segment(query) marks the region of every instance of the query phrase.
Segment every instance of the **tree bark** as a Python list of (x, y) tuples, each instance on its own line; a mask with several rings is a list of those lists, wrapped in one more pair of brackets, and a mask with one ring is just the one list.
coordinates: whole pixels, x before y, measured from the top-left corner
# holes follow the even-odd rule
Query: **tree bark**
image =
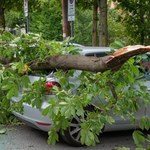
[(93, 9), (93, 23), (92, 36), (92, 46), (97, 46), (97, 42), (98, 34), (97, 28), (98, 16), (98, 5), (97, 0), (94, 0)]
[(99, 6), (100, 13), (99, 18), (99, 46), (105, 47), (103, 46), (108, 46), (108, 29), (107, 25), (108, 27), (107, 22), (107, 0), (99, 0), (99, 4), (98, 2)]
[(70, 24), (68, 20), (68, 0), (62, 0), (62, 16), (63, 20), (62, 18), (63, 22), (63, 26), (62, 24), (63, 32), (63, 39), (65, 39), (70, 36), (71, 36), (71, 29)]
[(72, 69), (83, 70), (95, 72), (101, 71), (102, 72), (107, 68), (106, 64), (104, 62), (109, 60), (109, 56), (102, 58), (91, 57), (76, 55), (58, 55), (60, 56), (55, 56), (46, 58), (44, 62), (40, 63), (37, 63), (37, 61), (34, 61), (29, 64), (29, 67), (34, 70), (38, 70), (53, 69), (60, 69), (67, 70)]
[(5, 29), (5, 23), (4, 10), (3, 3), (4, 2), (0, 1), (0, 34), (2, 34), (2, 33)]

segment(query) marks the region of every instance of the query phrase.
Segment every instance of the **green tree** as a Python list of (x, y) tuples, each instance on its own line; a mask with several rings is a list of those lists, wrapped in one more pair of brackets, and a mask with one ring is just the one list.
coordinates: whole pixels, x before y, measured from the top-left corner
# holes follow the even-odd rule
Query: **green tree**
[(80, 44), (88, 46), (88, 45), (91, 46), (92, 36), (92, 11), (90, 9), (86, 9), (76, 8), (76, 12), (75, 25), (74, 42), (76, 43), (80, 43)]
[[(89, 0), (91, 1), (82, 1), (78, 2), (82, 8), (89, 7), (87, 8), (93, 9), (93, 20), (92, 18), (93, 22), (92, 21), (93, 25), (93, 29), (91, 29), (92, 33), (92, 40), (93, 46), (96, 46), (97, 45), (97, 41), (99, 41), (99, 46), (107, 46), (108, 44), (108, 31), (107, 18), (108, 4), (107, 0), (97, 0), (99, 1), (93, 0)], [(98, 7), (99, 9), (99, 14), (98, 11)], [(99, 26), (97, 25), (99, 22)]]
[(54, 1), (50, 1), (49, 0), (42, 2), (38, 8), (39, 9), (31, 9), (33, 10), (29, 13), (30, 17), (30, 31), (36, 33), (41, 33), (42, 35), (45, 39), (62, 41), (62, 20), (61, 7), (61, 3), (53, 0)]
[[(32, 4), (29, 0), (29, 27), (31, 32), (40, 33), (41, 33), (44, 38), (47, 39), (61, 41), (62, 39), (62, 21), (63, 23), (62, 14), (62, 6), (60, 1), (54, 1), (56, 0), (49, 1), (45, 0), (43, 1), (39, 1), (33, 8), (33, 1)], [(75, 32), (74, 42), (79, 43), (85, 45), (91, 45), (98, 46), (99, 38), (98, 29), (101, 27), (98, 27), (99, 20), (98, 15), (98, 5), (97, 1), (92, 0), (87, 2), (83, 1), (77, 1), (76, 4), (76, 13), (75, 24), (75, 28), (74, 32)], [(125, 33), (125, 29), (124, 24), (118, 19), (118, 12), (115, 10), (110, 9), (109, 4), (108, 6), (108, 24), (109, 38), (108, 43), (112, 42), (117, 39), (121, 39), (126, 41), (128, 44), (129, 35)], [(7, 27), (12, 28), (12, 29), (16, 27), (16, 25), (22, 26), (24, 23), (24, 17), (23, 8), (19, 9), (21, 10), (15, 11), (18, 9), (12, 9), (8, 11), (4, 11), (7, 13), (5, 13), (6, 23)]]
[(126, 27), (124, 22), (122, 21), (120, 17), (120, 13), (118, 12), (119, 11), (113, 8), (110, 8), (108, 11), (108, 29), (109, 39), (109, 43), (113, 43), (115, 41), (122, 41), (126, 43), (128, 45), (132, 44), (131, 45), (133, 44), (131, 43), (135, 41), (131, 38), (131, 37), (126, 31)]
[[(21, 11), (23, 15), (23, 6), (24, 2), (23, 4), (24, 1), (20, 0), (1, 0), (0, 3), (0, 32), (2, 33), (5, 29), (6, 25), (5, 16), (6, 12), (10, 11), (11, 10), (15, 11), (16, 13), (18, 10), (19, 14)], [(41, 0), (37, 0), (31, 1), (29, 0), (29, 12), (33, 7), (34, 9), (38, 8), (38, 7), (40, 3), (40, 2), (44, 2)], [(23, 21), (22, 22), (23, 24)]]
[(12, 9), (21, 9), (23, 4), (22, 4), (21, 0), (17, 1), (13, 0), (14, 1), (10, 0), (1, 0), (0, 3), (0, 30), (2, 33), (5, 29), (5, 11)]
[(10, 10), (8, 11), (6, 11), (5, 16), (6, 27), (13, 29), (17, 27), (15, 26), (22, 27), (24, 23), (24, 15), (22, 11)]
[(123, 20), (126, 24), (127, 29), (126, 32), (133, 37), (134, 41), (138, 43), (148, 45), (150, 40), (150, 29), (149, 31), (150, 25), (150, 8), (149, 10), (150, 1), (148, 0), (136, 0), (138, 1), (130, 0), (113, 0), (118, 3), (116, 3), (117, 7), (121, 8), (120, 13), (121, 16), (122, 14), (122, 18)]

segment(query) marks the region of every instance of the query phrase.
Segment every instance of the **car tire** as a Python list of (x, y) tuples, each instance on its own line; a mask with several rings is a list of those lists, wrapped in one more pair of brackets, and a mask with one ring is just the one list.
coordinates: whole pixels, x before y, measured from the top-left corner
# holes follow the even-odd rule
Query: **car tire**
[(81, 121), (80, 117), (76, 116), (76, 117), (72, 119), (68, 128), (62, 133), (60, 133), (60, 134), (62, 138), (67, 144), (72, 146), (77, 147), (83, 146), (80, 141), (80, 137), (81, 137), (80, 133), (81, 131), (81, 127), (80, 125)]
[[(82, 145), (80, 140), (81, 134), (80, 136), (81, 128), (81, 120), (84, 119), (78, 116), (77, 116), (73, 118), (70, 123), (69, 127), (62, 133), (60, 133), (61, 136), (64, 141), (69, 145), (76, 147), (85, 146), (83, 145)], [(88, 106), (84, 109), (88, 111), (93, 111), (95, 108), (95, 106), (91, 105)], [(85, 115), (84, 117), (86, 117)]]

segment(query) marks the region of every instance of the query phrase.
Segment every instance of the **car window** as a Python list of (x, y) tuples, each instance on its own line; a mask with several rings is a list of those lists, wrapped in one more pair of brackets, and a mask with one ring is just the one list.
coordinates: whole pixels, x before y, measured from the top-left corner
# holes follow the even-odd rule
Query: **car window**
[(89, 53), (85, 54), (85, 56), (89, 56), (102, 57), (106, 56), (108, 54), (105, 52), (96, 52), (94, 53)]

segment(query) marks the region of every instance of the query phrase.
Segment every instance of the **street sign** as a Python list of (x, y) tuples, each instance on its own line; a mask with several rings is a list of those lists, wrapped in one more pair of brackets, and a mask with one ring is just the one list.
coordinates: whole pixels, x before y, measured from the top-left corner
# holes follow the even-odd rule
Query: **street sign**
[(75, 19), (75, 0), (68, 0), (68, 21), (74, 21)]

